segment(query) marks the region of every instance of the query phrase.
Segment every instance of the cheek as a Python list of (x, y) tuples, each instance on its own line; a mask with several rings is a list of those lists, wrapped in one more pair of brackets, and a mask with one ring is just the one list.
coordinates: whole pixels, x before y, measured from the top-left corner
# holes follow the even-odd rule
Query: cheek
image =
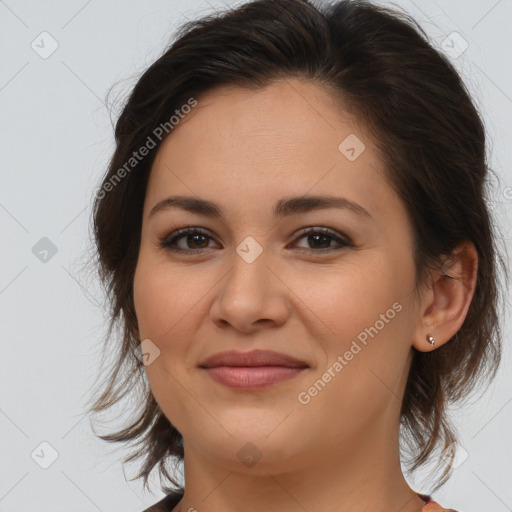
[(179, 328), (179, 322), (189, 314), (197, 301), (197, 291), (200, 284), (184, 278), (182, 273), (172, 270), (169, 265), (161, 262), (153, 262), (148, 258), (141, 257), (139, 261), (134, 278), (134, 303), (141, 337), (150, 339), (160, 345)]
[[(326, 354), (327, 369), (342, 357), (342, 370), (331, 369), (338, 376), (332, 389), (338, 389), (335, 395), (350, 401), (350, 397), (367, 396), (386, 392), (386, 386), (393, 390), (402, 371), (404, 361), (410, 349), (410, 323), (411, 313), (407, 308), (413, 276), (407, 262), (400, 262), (383, 253), (368, 253), (367, 257), (360, 256), (355, 264), (345, 264), (319, 279), (318, 275), (311, 279), (305, 274), (297, 278), (296, 286), (302, 278), (304, 294), (300, 299), (315, 313), (319, 325), (327, 325), (330, 331), (322, 330), (323, 334), (317, 333), (316, 338)], [(352, 406), (358, 408), (357, 398)]]
[(186, 369), (183, 364), (192, 331), (190, 324), (192, 310), (198, 299), (196, 290), (200, 290), (200, 283), (193, 283), (183, 278), (179, 271), (171, 271), (169, 265), (141, 255), (134, 277), (134, 302), (141, 340), (148, 339), (158, 347), (158, 354), (150, 364), (143, 366), (152, 392), (161, 409), (179, 431), (187, 431), (184, 418), (197, 416), (198, 412), (194, 407), (194, 402), (183, 385), (186, 381)]
[(300, 299), (296, 304), (297, 309), (309, 309), (316, 315), (319, 324), (323, 324), (329, 328), (333, 337), (338, 341), (342, 338), (345, 340), (357, 336), (359, 332), (379, 321), (381, 313), (394, 319), (397, 307), (393, 308), (393, 303), (402, 301), (409, 278), (405, 269), (401, 275), (388, 257), (368, 253), (367, 255), (357, 255), (352, 259), (347, 259), (329, 269), (328, 268), (287, 274), (287, 283)]

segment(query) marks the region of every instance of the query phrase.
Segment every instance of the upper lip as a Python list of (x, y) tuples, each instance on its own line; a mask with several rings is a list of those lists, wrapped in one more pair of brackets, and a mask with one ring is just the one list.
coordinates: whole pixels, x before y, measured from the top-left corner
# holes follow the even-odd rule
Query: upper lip
[(307, 363), (292, 356), (268, 350), (254, 350), (249, 352), (231, 351), (221, 352), (213, 355), (203, 360), (200, 366), (206, 368), (221, 366), (275, 366), (298, 367), (308, 367)]

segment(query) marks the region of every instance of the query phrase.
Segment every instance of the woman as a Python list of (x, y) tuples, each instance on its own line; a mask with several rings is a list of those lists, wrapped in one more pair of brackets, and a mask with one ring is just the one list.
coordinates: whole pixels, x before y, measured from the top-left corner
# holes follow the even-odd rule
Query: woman
[[(477, 111), (453, 65), (430, 45), (419, 27), (407, 16), (361, 1), (342, 1), (321, 9), (305, 0), (259, 0), (184, 26), (173, 45), (139, 79), (116, 124), (116, 149), (95, 201), (94, 224), (101, 275), (112, 301), (112, 325), (119, 321), (124, 335), (115, 368), (92, 410), (99, 413), (116, 403), (139, 384), (141, 410), (124, 430), (101, 438), (115, 442), (138, 441), (142, 446), (127, 461), (140, 456), (145, 486), (152, 469), (158, 465), (166, 497), (148, 511), (342, 511), (391, 510), (409, 512), (445, 510), (428, 493), (411, 490), (401, 470), (401, 461), (412, 471), (433, 459), (434, 450), (443, 449), (436, 490), (449, 478), (457, 441), (445, 409), (496, 372), (502, 351), (497, 309), (500, 258), (483, 188), (487, 175), (484, 128)], [(165, 464), (184, 462), (184, 489)]]

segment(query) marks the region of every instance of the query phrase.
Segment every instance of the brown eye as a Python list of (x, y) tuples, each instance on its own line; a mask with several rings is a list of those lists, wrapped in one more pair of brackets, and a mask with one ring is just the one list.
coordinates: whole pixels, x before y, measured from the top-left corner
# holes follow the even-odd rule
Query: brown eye
[[(186, 254), (201, 253), (209, 248), (209, 242), (214, 239), (204, 230), (200, 228), (184, 228), (176, 231), (158, 243), (164, 249), (171, 251)], [(327, 228), (306, 228), (296, 240), (307, 239), (308, 247), (303, 250), (299, 248), (301, 252), (318, 253), (327, 253), (347, 247), (353, 247), (352, 243), (348, 238), (333, 231)], [(182, 240), (185, 247), (178, 245)], [(335, 245), (331, 244), (334, 240)]]
[[(168, 250), (187, 253), (200, 252), (208, 248), (208, 242), (213, 238), (200, 228), (185, 228), (176, 231), (170, 236), (161, 241), (159, 245)], [(182, 241), (183, 239), (186, 247), (179, 247), (177, 243)]]
[[(310, 252), (329, 252), (353, 245), (347, 237), (341, 236), (337, 233), (327, 228), (306, 228), (296, 240), (306, 238), (307, 242), (310, 247), (305, 248)], [(331, 243), (334, 240), (338, 246), (332, 246)]]

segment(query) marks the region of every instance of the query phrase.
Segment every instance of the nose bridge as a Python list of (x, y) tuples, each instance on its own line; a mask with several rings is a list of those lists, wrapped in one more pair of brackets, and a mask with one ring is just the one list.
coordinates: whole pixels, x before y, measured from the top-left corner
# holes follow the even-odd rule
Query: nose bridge
[(250, 300), (252, 307), (255, 307), (257, 303), (263, 301), (266, 294), (270, 291), (269, 286), (268, 277), (269, 271), (267, 267), (269, 252), (268, 248), (265, 249), (255, 238), (249, 236), (236, 246), (232, 261), (232, 269), (227, 278), (226, 286), (224, 290), (225, 294), (230, 293), (236, 294), (230, 299), (241, 302)]
[(284, 319), (288, 310), (284, 293), (286, 287), (282, 286), (276, 276), (268, 267), (272, 265), (269, 259), (270, 251), (257, 242), (255, 238), (249, 236), (236, 246), (232, 259), (232, 267), (223, 280), (212, 308), (213, 321), (225, 321), (240, 329), (248, 329), (257, 321), (263, 319), (281, 323)]
[(260, 259), (264, 252), (268, 255), (268, 248), (265, 250), (261, 244), (252, 236), (247, 236), (236, 248), (236, 252), (239, 257), (247, 264), (251, 264)]

